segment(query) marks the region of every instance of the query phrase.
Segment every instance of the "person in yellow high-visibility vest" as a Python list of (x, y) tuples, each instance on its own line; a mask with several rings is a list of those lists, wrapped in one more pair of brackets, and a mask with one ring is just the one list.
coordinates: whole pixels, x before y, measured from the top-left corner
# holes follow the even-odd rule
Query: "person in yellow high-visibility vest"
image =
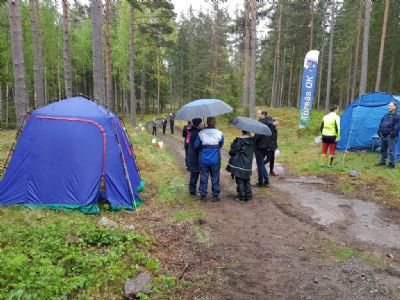
[(321, 165), (325, 165), (325, 161), (327, 156), (327, 152), (329, 148), (329, 162), (328, 167), (332, 167), (334, 157), (336, 148), (336, 144), (340, 139), (340, 118), (337, 114), (339, 110), (339, 105), (330, 105), (330, 113), (324, 116), (321, 124), (322, 144)]

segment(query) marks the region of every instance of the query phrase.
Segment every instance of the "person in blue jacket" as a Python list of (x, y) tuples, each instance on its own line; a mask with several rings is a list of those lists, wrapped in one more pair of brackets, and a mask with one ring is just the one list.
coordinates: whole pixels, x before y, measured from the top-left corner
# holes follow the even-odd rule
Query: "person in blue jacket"
[(195, 144), (195, 148), (200, 149), (200, 157), (199, 161), (200, 171), (200, 184), (199, 189), (201, 201), (206, 202), (208, 180), (209, 174), (211, 178), (213, 199), (211, 200), (214, 202), (220, 201), (219, 195), (220, 193), (220, 185), (219, 181), (220, 177), (221, 157), (220, 150), (224, 143), (224, 138), (223, 133), (215, 128), (216, 124), (216, 119), (210, 116), (207, 120), (207, 127), (201, 131), (196, 138)]
[(395, 102), (390, 102), (388, 107), (389, 111), (387, 114), (385, 114), (381, 120), (380, 125), (378, 129), (378, 134), (381, 138), (381, 160), (377, 165), (386, 166), (386, 161), (389, 153), (389, 168), (394, 168), (396, 159), (396, 149), (395, 151), (398, 135), (399, 137), (400, 125), (400, 115), (398, 112), (398, 104)]
[(197, 118), (192, 120), (192, 125), (190, 129), (190, 137), (188, 146), (187, 159), (187, 169), (190, 173), (189, 190), (190, 195), (197, 196), (197, 184), (199, 177), (200, 172), (199, 163), (199, 149), (194, 147), (195, 142), (199, 132), (202, 130), (202, 119)]

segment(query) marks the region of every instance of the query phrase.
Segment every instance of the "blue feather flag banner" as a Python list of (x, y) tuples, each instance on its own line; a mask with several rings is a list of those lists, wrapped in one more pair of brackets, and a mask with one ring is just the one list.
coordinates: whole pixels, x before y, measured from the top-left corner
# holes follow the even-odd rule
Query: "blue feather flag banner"
[(299, 128), (308, 128), (309, 126), (314, 97), (315, 86), (317, 74), (318, 64), (319, 51), (315, 50), (310, 50), (306, 55), (304, 62), (304, 67), (302, 79), (302, 83), (300, 103), (300, 113)]

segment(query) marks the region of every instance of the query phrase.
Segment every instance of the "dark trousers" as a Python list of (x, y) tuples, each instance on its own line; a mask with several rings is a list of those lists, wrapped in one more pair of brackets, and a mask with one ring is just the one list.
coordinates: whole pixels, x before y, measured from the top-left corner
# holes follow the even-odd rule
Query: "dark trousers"
[(242, 201), (247, 201), (251, 199), (252, 197), (252, 193), (250, 181), (250, 178), (246, 179), (236, 177), (237, 190), (239, 198)]
[(269, 149), (267, 152), (266, 157), (268, 158), (264, 161), (266, 165), (268, 162), (269, 164), (270, 173), (273, 172), (274, 167), (275, 155), (275, 150), (273, 150)]
[(166, 126), (167, 125), (163, 126), (163, 133), (165, 136), (166, 130)]
[(199, 177), (200, 173), (198, 172), (191, 172), (190, 175), (189, 189), (189, 193), (194, 194), (196, 193), (197, 189), (197, 184)]
[(220, 183), (219, 185), (220, 177), (220, 164), (215, 165), (211, 166), (205, 166), (200, 164), (200, 180), (199, 191), (201, 196), (204, 197), (207, 195), (207, 190), (208, 180), (209, 174), (211, 177), (212, 190), (212, 194), (214, 197), (218, 197), (220, 192)]
[(174, 134), (174, 121), (170, 121), (170, 128), (171, 134)]
[(391, 138), (390, 136), (386, 136), (381, 138), (381, 158), (380, 163), (385, 164), (388, 157), (389, 155), (389, 161), (390, 165), (395, 165), (396, 157), (396, 153), (395, 149), (396, 149), (397, 138)]
[(185, 153), (185, 165), (187, 169), (188, 167), (188, 147), (189, 145), (185, 143), (184, 145)]
[(157, 136), (157, 127), (152, 127), (152, 135)]
[(260, 184), (265, 183), (269, 183), (269, 179), (268, 175), (264, 162), (264, 158), (266, 157), (268, 149), (263, 149), (257, 148), (255, 153), (257, 166), (258, 172), (258, 181)]

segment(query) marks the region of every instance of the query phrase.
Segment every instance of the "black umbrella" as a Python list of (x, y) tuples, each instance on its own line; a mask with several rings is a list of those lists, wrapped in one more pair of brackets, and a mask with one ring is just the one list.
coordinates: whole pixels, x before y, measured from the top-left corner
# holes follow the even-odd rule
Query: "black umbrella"
[(246, 131), (249, 131), (257, 134), (271, 136), (272, 134), (271, 129), (270, 131), (269, 127), (262, 123), (253, 119), (246, 117), (236, 117), (236, 118), (230, 121), (230, 123), (239, 129)]

